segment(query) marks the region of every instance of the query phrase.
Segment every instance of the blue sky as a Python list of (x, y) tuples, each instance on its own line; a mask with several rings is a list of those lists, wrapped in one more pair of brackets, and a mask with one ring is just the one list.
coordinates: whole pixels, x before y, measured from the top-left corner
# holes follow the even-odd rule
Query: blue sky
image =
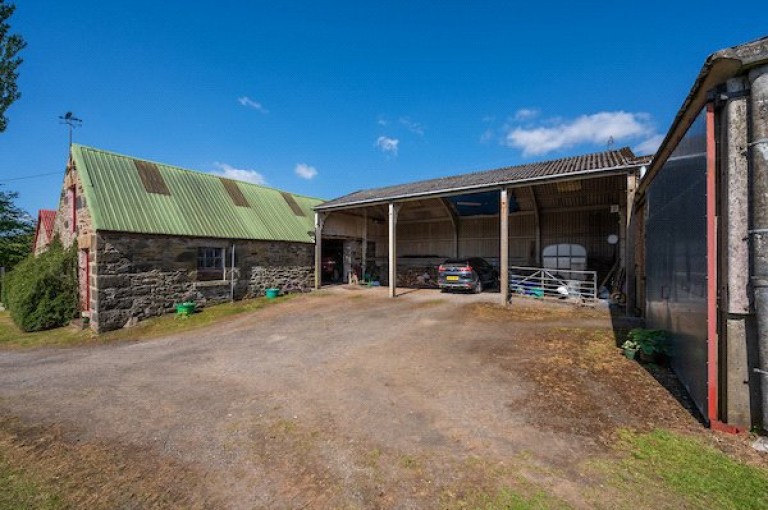
[[(735, 12), (724, 14), (722, 2), (538, 3), (519, 7), (513, 2), (454, 1), (334, 2), (58, 1), (20, 0), (11, 24), (27, 41), (19, 85), (23, 96), (8, 112), (9, 128), (0, 135), (0, 184), (20, 193), (19, 205), (34, 214), (38, 208), (55, 208), (67, 155), (67, 131), (56, 118), (70, 110), (85, 122), (73, 135), (78, 143), (197, 170), (221, 173), (308, 195), (331, 198), (359, 189), (603, 150), (611, 135), (617, 147), (626, 145), (647, 153), (665, 132), (709, 53), (766, 35), (762, 3), (744, 1)], [(60, 174), (38, 178), (7, 181), (52, 171)]]

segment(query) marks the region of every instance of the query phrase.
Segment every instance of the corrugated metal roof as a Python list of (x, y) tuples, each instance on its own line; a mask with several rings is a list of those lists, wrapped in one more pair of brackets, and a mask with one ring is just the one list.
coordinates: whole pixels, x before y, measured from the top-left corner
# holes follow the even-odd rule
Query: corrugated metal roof
[(474, 192), (487, 188), (509, 185), (546, 178), (566, 177), (571, 176), (575, 178), (578, 174), (605, 171), (627, 170), (645, 164), (649, 161), (649, 157), (637, 157), (627, 146), (620, 149), (522, 165), (459, 175), (373, 189), (359, 191), (325, 202), (315, 209), (325, 210), (350, 206), (383, 202), (416, 196), (436, 195), (455, 191), (470, 190)]
[(217, 176), (162, 164), (154, 163), (168, 190), (168, 195), (148, 192), (143, 184), (134, 158), (80, 145), (72, 144), (72, 157), (83, 184), (84, 192), (96, 230), (202, 237), (291, 241), (312, 243), (309, 232), (314, 230), (312, 208), (322, 203), (319, 199), (291, 194), (305, 215), (297, 216), (284, 198), (280, 190), (238, 181), (237, 186), (247, 202), (247, 207), (236, 205), (221, 179)]

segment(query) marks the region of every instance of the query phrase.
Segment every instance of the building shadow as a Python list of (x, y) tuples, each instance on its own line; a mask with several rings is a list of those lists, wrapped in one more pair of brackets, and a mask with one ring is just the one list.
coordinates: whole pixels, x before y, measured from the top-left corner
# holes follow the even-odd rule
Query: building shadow
[[(668, 363), (639, 363), (644, 370), (648, 373), (692, 416), (704, 426), (708, 426), (708, 422), (699, 410), (685, 387), (671, 368)], [(616, 347), (620, 348), (626, 339), (629, 331), (635, 328), (642, 328), (645, 324), (642, 318), (627, 316), (622, 308), (612, 306), (610, 312)]]

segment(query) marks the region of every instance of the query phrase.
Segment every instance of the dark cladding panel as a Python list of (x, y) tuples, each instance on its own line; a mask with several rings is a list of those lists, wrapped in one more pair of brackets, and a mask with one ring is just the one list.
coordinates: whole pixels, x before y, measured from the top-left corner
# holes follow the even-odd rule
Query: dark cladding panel
[(671, 362), (673, 368), (704, 415), (707, 407), (707, 246), (706, 223), (706, 133), (705, 112), (703, 110), (649, 187), (647, 204), (648, 210), (646, 227), (646, 298), (648, 327), (668, 331), (672, 338)]
[(157, 166), (153, 163), (140, 160), (133, 160), (135, 166), (137, 170), (142, 183), (145, 189), (148, 193), (152, 193), (166, 195), (171, 195), (170, 191)]
[(249, 207), (250, 205), (240, 189), (238, 185), (235, 181), (228, 179), (220, 178), (220, 180), (235, 205), (241, 207)]
[(303, 217), (306, 215), (294, 198), (290, 193), (280, 192), (283, 198), (289, 206), (295, 215)]

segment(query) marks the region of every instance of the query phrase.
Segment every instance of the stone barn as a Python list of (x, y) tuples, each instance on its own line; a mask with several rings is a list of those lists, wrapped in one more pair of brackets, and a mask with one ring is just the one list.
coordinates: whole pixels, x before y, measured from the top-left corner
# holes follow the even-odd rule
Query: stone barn
[(309, 291), (312, 287), (314, 275), (313, 249), (314, 208), (320, 200), (266, 187), (135, 158), (75, 144), (71, 149), (53, 232), (59, 237), (66, 248), (76, 242), (79, 253), (80, 292), (82, 313), (96, 332), (117, 329), (149, 317), (171, 312), (177, 303), (190, 300), (202, 305), (261, 295), (269, 288), (278, 288), (284, 293)]

